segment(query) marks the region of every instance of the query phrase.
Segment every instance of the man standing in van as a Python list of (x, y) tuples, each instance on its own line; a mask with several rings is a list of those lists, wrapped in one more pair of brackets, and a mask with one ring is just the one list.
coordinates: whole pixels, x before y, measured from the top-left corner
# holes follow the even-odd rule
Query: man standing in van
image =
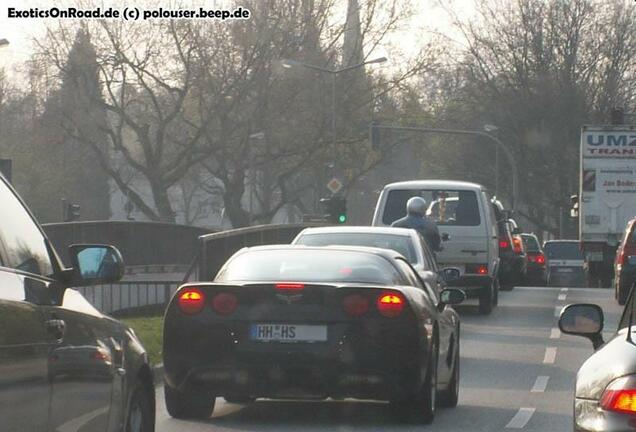
[(441, 251), (441, 239), (437, 225), (434, 221), (432, 221), (425, 216), (427, 205), (426, 200), (420, 197), (412, 197), (407, 201), (406, 208), (407, 214), (404, 218), (399, 219), (392, 223), (391, 227), (410, 228), (416, 230), (421, 233), (433, 251)]

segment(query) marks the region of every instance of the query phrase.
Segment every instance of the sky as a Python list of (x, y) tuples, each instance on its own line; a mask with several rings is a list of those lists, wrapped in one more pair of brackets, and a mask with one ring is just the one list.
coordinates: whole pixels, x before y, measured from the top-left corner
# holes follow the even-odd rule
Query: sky
[[(10, 45), (0, 48), (0, 67), (4, 67), (11, 76), (15, 76), (16, 70), (22, 62), (28, 59), (32, 51), (32, 38), (44, 36), (46, 20), (42, 19), (8, 18), (8, 9), (13, 6), (17, 9), (57, 7), (76, 5), (78, 0), (2, 0), (0, 8), (0, 39), (5, 38), (9, 40)], [(454, 37), (453, 33), (450, 27), (451, 20), (444, 8), (451, 7), (460, 14), (465, 16), (471, 14), (473, 9), (473, 0), (412, 0), (415, 14), (410, 21), (408, 28), (394, 36), (394, 42), (398, 42), (405, 54), (416, 54), (419, 45), (418, 40), (423, 30), (442, 32)], [(106, 6), (110, 5), (121, 8), (136, 4), (131, 0), (103, 0), (102, 4)], [(191, 0), (193, 4), (199, 5), (203, 4), (210, 8), (218, 6), (228, 2), (223, 0), (203, 0), (199, 1)], [(157, 4), (169, 6), (175, 2), (163, 0)], [(387, 55), (380, 49), (378, 55)]]

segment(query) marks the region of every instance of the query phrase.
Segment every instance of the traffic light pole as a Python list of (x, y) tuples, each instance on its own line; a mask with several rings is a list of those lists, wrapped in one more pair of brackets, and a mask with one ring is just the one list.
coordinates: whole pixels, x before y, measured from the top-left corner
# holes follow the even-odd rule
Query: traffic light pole
[(448, 129), (427, 128), (419, 127), (409, 127), (386, 125), (372, 123), (370, 127), (370, 138), (373, 145), (379, 138), (375, 130), (382, 129), (404, 131), (412, 131), (426, 133), (431, 133), (451, 135), (477, 136), (486, 137), (497, 145), (506, 155), (509, 161), (512, 171), (512, 187), (511, 208), (515, 211), (519, 188), (518, 167), (514, 155), (509, 147), (503, 144), (503, 142), (493, 135), (486, 132), (474, 130)]

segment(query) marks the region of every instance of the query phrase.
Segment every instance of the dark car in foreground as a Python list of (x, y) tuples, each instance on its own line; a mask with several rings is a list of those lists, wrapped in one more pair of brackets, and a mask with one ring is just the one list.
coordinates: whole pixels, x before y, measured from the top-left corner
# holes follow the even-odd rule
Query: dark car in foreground
[(394, 414), (424, 422), (433, 421), (437, 401), (452, 407), (457, 403), (459, 387), (459, 322), (446, 319), (442, 312), (452, 304), (461, 302), (465, 296), (462, 291), (449, 289), (442, 292), (439, 300), (434, 299), (406, 258), (393, 251), (349, 246), (313, 247), (281, 245), (242, 249), (229, 259), (212, 282), (189, 283), (180, 287), (167, 308), (164, 325), (165, 400), (169, 414), (178, 418), (207, 418), (212, 414), (217, 396), (232, 401), (248, 402), (260, 397), (298, 399), (352, 398), (390, 401)]
[(630, 290), (636, 279), (636, 219), (632, 219), (628, 224), (621, 242), (617, 251), (614, 266), (615, 275), (614, 284), (615, 297), (620, 305), (624, 305), (627, 299)]
[(123, 276), (124, 267), (120, 253), (114, 247), (97, 245), (75, 245), (68, 248), (73, 267), (65, 268), (46, 236), (24, 204), (0, 175), (0, 300), (0, 430), (8, 432), (86, 431), (113, 432), (152, 432), (154, 428), (154, 385), (147, 354), (133, 331), (118, 321), (100, 313), (73, 287), (113, 283)]
[(562, 333), (583, 336), (591, 340), (596, 352), (586, 360), (579, 370), (576, 378), (574, 408), (574, 432), (620, 432), (636, 430), (636, 347), (634, 322), (636, 318), (635, 303), (636, 299), (632, 290), (620, 320), (617, 332), (606, 344), (603, 340), (602, 333), (604, 322), (603, 310), (595, 304), (576, 304), (565, 306), (558, 321)]
[(526, 285), (543, 286), (546, 284), (546, 258), (542, 247), (536, 235), (531, 233), (522, 233), (521, 236), (525, 246), (528, 264), (527, 262)]
[(585, 286), (585, 282), (584, 261), (582, 253), (579, 247), (579, 242), (575, 240), (551, 240), (545, 242), (543, 247), (546, 258), (547, 272), (547, 286)]

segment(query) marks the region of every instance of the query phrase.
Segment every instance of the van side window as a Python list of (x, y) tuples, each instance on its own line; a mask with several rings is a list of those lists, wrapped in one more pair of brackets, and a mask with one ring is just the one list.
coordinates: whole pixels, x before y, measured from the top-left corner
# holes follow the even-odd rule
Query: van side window
[(0, 201), (3, 205), (0, 209), (0, 240), (5, 251), (7, 261), (4, 266), (38, 275), (49, 275), (53, 274), (53, 269), (43, 234), (19, 200), (4, 182), (0, 179)]

